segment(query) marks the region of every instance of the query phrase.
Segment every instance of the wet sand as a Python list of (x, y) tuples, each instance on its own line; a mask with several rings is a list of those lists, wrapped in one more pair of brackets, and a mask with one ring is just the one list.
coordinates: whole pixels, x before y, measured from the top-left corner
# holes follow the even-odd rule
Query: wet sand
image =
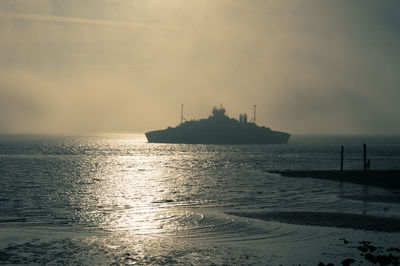
[(364, 184), (374, 186), (387, 188), (394, 189), (400, 189), (400, 170), (371, 170), (367, 171), (353, 170), (347, 170), (343, 171), (335, 170), (302, 170), (298, 171), (292, 170), (286, 170), (284, 171), (271, 171), (271, 173), (279, 174), (283, 176), (290, 177), (306, 177), (323, 179), (334, 180), (359, 184)]
[(393, 218), (369, 216), (369, 215), (348, 214), (342, 213), (320, 212), (309, 212), (295, 211), (293, 212), (229, 212), (228, 214), (242, 217), (246, 217), (256, 219), (260, 219), (266, 221), (272, 221), (291, 224), (315, 226), (333, 227), (342, 228), (349, 228), (353, 229), (383, 232), (400, 232), (400, 220)]

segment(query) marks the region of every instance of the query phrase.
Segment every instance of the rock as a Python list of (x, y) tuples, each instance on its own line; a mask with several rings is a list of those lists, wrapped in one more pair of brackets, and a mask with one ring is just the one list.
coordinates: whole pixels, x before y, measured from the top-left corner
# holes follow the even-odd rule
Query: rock
[(348, 244), (350, 242), (344, 238), (342, 238), (338, 240), (343, 240), (344, 244)]
[(355, 260), (350, 258), (343, 260), (341, 264), (344, 266), (348, 266), (353, 263), (355, 262)]

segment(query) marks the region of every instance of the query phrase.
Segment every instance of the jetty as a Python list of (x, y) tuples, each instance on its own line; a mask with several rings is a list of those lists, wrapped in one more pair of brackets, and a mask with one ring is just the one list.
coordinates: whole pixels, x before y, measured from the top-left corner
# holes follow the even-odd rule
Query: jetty
[(370, 170), (370, 161), (367, 157), (367, 148), (366, 144), (363, 144), (363, 151), (362, 170), (343, 170), (344, 154), (344, 145), (341, 146), (340, 170), (291, 170), (271, 171), (269, 172), (279, 174), (288, 177), (299, 177), (303, 178), (305, 177), (340, 181), (341, 182), (347, 182), (366, 185), (373, 186), (381, 187), (391, 189), (400, 189), (400, 170), (390, 169), (392, 170)]
[(279, 174), (283, 176), (290, 177), (305, 177), (323, 179), (332, 180), (336, 180), (342, 182), (347, 182), (366, 185), (381, 187), (392, 189), (400, 189), (400, 170), (370, 170), (366, 171), (360, 170), (347, 170), (343, 171), (337, 170), (287, 170), (285, 171), (271, 171), (271, 173)]

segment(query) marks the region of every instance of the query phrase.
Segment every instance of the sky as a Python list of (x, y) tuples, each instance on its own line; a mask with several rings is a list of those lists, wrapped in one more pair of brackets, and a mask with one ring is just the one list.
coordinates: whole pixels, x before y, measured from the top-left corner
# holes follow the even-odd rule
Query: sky
[(179, 125), (181, 103), (185, 106), (184, 115), (187, 120), (209, 117), (212, 107), (222, 104), (230, 116), (236, 117), (245, 112), (252, 118), (253, 104), (257, 104), (257, 123), (294, 134), (400, 134), (400, 15), (400, 1), (394, 0), (381, 1), (365, 0), (345, 1), (283, 0), (79, 0), (0, 0), (0, 133), (68, 134), (142, 132)]

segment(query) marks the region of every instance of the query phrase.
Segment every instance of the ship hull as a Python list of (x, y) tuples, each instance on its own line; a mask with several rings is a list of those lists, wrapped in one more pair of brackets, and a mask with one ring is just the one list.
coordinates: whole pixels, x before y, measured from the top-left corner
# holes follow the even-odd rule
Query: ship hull
[(246, 132), (225, 132), (221, 133), (209, 132), (205, 133), (200, 131), (192, 130), (188, 131), (176, 130), (175, 128), (146, 132), (145, 135), (149, 143), (171, 143), (194, 144), (287, 144), (290, 137), (290, 134), (283, 132), (276, 131), (260, 132), (249, 134)]

